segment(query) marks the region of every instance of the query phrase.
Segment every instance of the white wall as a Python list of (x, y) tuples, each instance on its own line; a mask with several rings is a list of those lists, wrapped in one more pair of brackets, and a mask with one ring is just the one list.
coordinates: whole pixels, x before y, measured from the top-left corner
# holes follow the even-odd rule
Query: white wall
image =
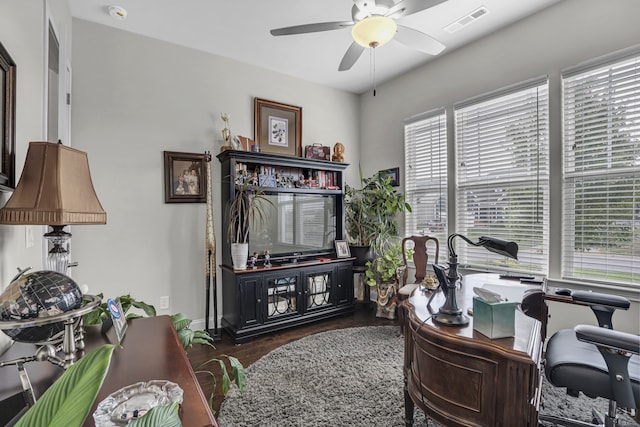
[[(70, 36), (71, 20), (66, 0), (51, 0), (45, 3), (41, 0), (25, 1), (14, 1), (2, 0), (0, 4), (0, 40), (17, 66), (16, 113), (16, 183), (22, 170), (29, 141), (43, 141), (44, 133), (43, 107), (44, 97), (45, 67), (44, 60), (46, 3), (48, 3), (50, 12), (55, 17), (58, 27)], [(42, 256), (44, 249), (44, 240), (41, 236), (45, 231), (44, 227), (35, 227), (34, 246), (27, 249), (25, 243), (25, 226), (0, 225), (0, 290), (4, 289), (19, 268), (32, 267), (39, 270), (42, 266)], [(0, 193), (0, 207), (5, 204), (12, 193)], [(0, 341), (4, 341), (4, 334), (0, 334)]]
[[(368, 148), (362, 150), (361, 160), (367, 174), (377, 170), (397, 166), (404, 168), (403, 131), (403, 119), (440, 107), (447, 107), (450, 145), (453, 140), (453, 116), (452, 105), (457, 102), (542, 75), (550, 75), (550, 128), (552, 188), (550, 206), (552, 216), (558, 217), (561, 209), (561, 160), (560, 70), (570, 66), (640, 43), (637, 19), (640, 14), (640, 2), (633, 0), (565, 0), (465, 47), (448, 53), (426, 65), (380, 86), (375, 97), (368, 93), (361, 95), (361, 140)], [(561, 224), (553, 223), (551, 230), (550, 278), (558, 278), (560, 273)], [(573, 325), (581, 312), (552, 304), (550, 330)], [(640, 330), (638, 304), (631, 311), (617, 314), (621, 319), (616, 325), (635, 332)], [(584, 322), (593, 323), (593, 317), (589, 310), (583, 310), (585, 317), (578, 317)], [(451, 184), (449, 200), (454, 200)], [(455, 223), (450, 216), (450, 224)]]
[[(164, 204), (163, 150), (201, 153), (208, 149), (216, 156), (221, 145), (221, 112), (229, 112), (231, 132), (253, 137), (253, 97), (259, 97), (302, 107), (302, 145), (321, 142), (329, 146), (340, 140), (347, 146), (347, 162), (358, 163), (358, 96), (323, 87), (220, 57), (81, 20), (74, 19), (72, 135), (75, 147), (88, 152), (90, 165), (96, 191), (107, 213), (107, 226), (77, 226), (73, 228), (74, 257), (80, 264), (74, 274), (80, 283), (88, 284), (92, 293), (102, 292), (107, 297), (126, 293), (159, 307), (159, 296), (170, 296), (170, 313), (182, 312), (194, 319), (203, 319), (205, 303), (204, 204)], [(218, 160), (214, 157), (212, 164), (214, 211), (219, 264), (222, 238), (220, 195), (221, 178)], [(356, 168), (350, 167), (352, 179), (357, 176)]]

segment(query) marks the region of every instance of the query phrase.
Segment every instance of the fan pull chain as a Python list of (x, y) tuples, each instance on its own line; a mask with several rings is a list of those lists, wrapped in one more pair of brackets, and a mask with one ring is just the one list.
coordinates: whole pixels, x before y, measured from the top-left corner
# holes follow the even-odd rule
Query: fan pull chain
[(375, 49), (376, 45), (372, 44), (370, 50), (370, 70), (372, 82), (373, 91), (373, 95), (375, 98), (376, 94), (376, 89), (375, 68)]

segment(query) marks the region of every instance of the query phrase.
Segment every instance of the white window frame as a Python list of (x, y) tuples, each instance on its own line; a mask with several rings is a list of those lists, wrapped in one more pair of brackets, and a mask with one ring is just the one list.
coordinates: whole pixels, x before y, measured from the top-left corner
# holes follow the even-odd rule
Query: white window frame
[(454, 105), (455, 136), (456, 204), (455, 210), (456, 232), (476, 241), (482, 236), (491, 236), (518, 243), (519, 247), (518, 260), (513, 260), (478, 247), (458, 242), (455, 248), (461, 267), (473, 269), (514, 271), (548, 275), (549, 239), (549, 79), (544, 76), (465, 101)]
[[(640, 51), (637, 47), (562, 71), (563, 141), (563, 203), (562, 280), (596, 283), (640, 289)], [(606, 184), (606, 187), (595, 187), (596, 183)], [(606, 122), (598, 122), (605, 113)]]
[(405, 139), (405, 200), (412, 208), (412, 212), (405, 212), (405, 235), (427, 235), (435, 237), (441, 242), (440, 247), (439, 259), (441, 263), (447, 259), (446, 246), (448, 231), (447, 180), (447, 119), (445, 109), (441, 108), (406, 119), (404, 127)]

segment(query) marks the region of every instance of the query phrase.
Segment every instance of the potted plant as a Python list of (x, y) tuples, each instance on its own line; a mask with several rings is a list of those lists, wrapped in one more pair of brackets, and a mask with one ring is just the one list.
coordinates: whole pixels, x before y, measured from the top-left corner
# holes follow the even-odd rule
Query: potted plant
[(382, 283), (396, 282), (398, 275), (398, 269), (404, 266), (401, 247), (399, 241), (387, 247), (382, 253), (366, 263), (365, 280), (369, 286), (376, 286)]
[(268, 217), (265, 203), (274, 206), (271, 201), (267, 199), (262, 188), (257, 187), (251, 184), (251, 180), (246, 180), (241, 184), (236, 186), (235, 197), (231, 198), (227, 207), (228, 231), (228, 237), (231, 243), (231, 252), (234, 269), (241, 270), (246, 269), (248, 254), (248, 237), (250, 227), (256, 227), (261, 228), (266, 224)]
[(368, 178), (363, 178), (361, 168), (360, 171), (361, 189), (345, 185), (345, 206), (346, 228), (348, 239), (351, 246), (351, 253), (358, 258), (358, 254), (363, 253), (368, 255), (364, 258), (357, 259), (353, 264), (361, 266), (388, 247), (392, 239), (398, 236), (398, 226), (396, 217), (397, 213), (406, 211), (411, 212), (411, 207), (405, 200), (405, 196), (396, 192), (392, 186), (390, 177), (377, 173)]
[(397, 305), (397, 299), (396, 295), (398, 288), (398, 284), (404, 265), (401, 246), (399, 242), (395, 242), (387, 247), (384, 251), (372, 260), (366, 263), (365, 280), (366, 284), (372, 287), (376, 286), (377, 296), (376, 300), (377, 306), (376, 317), (379, 317), (391, 319), (395, 319), (395, 309)]

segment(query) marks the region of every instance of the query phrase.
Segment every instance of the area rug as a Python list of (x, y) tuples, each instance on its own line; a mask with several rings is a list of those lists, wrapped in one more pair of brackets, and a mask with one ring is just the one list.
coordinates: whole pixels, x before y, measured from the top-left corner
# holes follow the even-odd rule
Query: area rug
[[(217, 420), (220, 427), (286, 427), (339, 426), (362, 427), (380, 426), (387, 427), (404, 427), (403, 373), (403, 339), (398, 336), (398, 326), (376, 326), (334, 330), (309, 336), (275, 349), (247, 368), (246, 390), (242, 397), (234, 387), (222, 405)], [(603, 413), (608, 406), (605, 400), (582, 397), (578, 399), (566, 396), (565, 391), (544, 385), (542, 412), (590, 421), (591, 407)], [(437, 426), (416, 409), (414, 419), (416, 427)], [(637, 425), (626, 418), (622, 425)]]

